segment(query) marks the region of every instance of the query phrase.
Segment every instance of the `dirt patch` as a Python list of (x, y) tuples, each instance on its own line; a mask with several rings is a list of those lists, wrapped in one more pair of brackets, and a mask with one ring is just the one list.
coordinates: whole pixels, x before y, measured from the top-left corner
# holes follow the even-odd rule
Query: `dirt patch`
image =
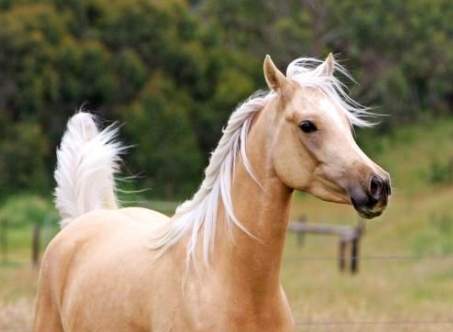
[(22, 298), (15, 301), (8, 303), (0, 303), (0, 331), (32, 331), (33, 307), (33, 301), (27, 298)]

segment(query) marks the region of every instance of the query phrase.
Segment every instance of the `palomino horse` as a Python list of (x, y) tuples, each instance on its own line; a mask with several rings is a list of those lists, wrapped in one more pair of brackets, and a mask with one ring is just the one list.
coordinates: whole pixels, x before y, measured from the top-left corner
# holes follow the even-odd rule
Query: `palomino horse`
[(333, 202), (352, 204), (360, 216), (367, 218), (379, 216), (385, 209), (391, 192), (389, 175), (363, 153), (353, 140), (352, 125), (368, 126), (363, 117), (368, 112), (347, 96), (341, 83), (333, 75), (335, 69), (345, 72), (330, 55), (324, 62), (311, 59), (297, 59), (289, 65), (286, 76), (277, 69), (269, 57), (264, 60), (264, 75), (271, 92), (252, 96), (233, 113), (205, 172), (205, 178), (193, 198), (179, 206), (172, 218), (144, 208), (118, 208), (115, 197), (114, 180), (122, 147), (114, 141), (116, 131), (110, 127), (99, 133), (92, 115), (78, 112), (69, 122), (58, 153), (56, 203), (61, 215), (63, 228), (50, 244), (44, 256), (39, 281), (35, 323), (35, 331), (273, 331), (293, 331), (295, 325), (286, 297), (281, 287), (279, 277), (293, 190), (306, 191), (321, 199)]

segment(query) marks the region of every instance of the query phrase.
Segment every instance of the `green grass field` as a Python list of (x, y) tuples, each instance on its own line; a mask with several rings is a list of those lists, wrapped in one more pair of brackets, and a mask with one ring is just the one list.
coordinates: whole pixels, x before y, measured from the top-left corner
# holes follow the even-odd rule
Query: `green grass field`
[[(298, 331), (412, 331), (453, 331), (453, 187), (449, 165), (453, 157), (453, 120), (440, 120), (415, 127), (403, 128), (393, 135), (379, 139), (365, 147), (368, 154), (391, 173), (394, 186), (394, 192), (390, 206), (384, 216), (366, 223), (366, 233), (361, 242), (361, 253), (360, 270), (357, 276), (339, 272), (336, 261), (338, 242), (336, 238), (323, 236), (306, 236), (302, 246), (297, 246), (295, 234), (289, 234), (285, 254), (285, 258), (281, 278), (298, 324)], [(39, 219), (48, 224), (54, 224), (55, 212), (49, 201), (33, 196), (23, 196), (7, 202), (0, 210), (0, 218), (13, 217), (14, 227), (10, 230), (9, 263), (0, 263), (0, 331), (19, 330), (23, 327), (30, 327), (37, 275), (37, 271), (30, 266), (30, 255), (31, 227), (27, 219)], [(294, 199), (292, 219), (304, 214), (309, 222), (327, 222), (335, 224), (355, 225), (359, 220), (351, 207), (322, 202), (304, 194), (297, 194)], [(46, 229), (46, 238), (50, 238), (58, 229), (54, 226)], [(154, 208), (170, 209), (168, 203), (151, 203)]]

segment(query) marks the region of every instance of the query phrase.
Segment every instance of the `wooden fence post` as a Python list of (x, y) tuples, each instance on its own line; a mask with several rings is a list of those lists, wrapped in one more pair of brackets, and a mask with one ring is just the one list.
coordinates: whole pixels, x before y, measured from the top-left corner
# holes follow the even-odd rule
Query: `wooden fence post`
[[(301, 246), (303, 244), (304, 240), (304, 233), (302, 232), (298, 232), (296, 233), (297, 239), (297, 246)], [(301, 215), (298, 220), (299, 223), (306, 223), (306, 219), (305, 215)]]
[(339, 246), (339, 268), (341, 272), (344, 272), (346, 264), (346, 255), (347, 241), (343, 239), (340, 239)]
[(0, 243), (2, 255), (2, 262), (7, 264), (8, 260), (8, 246), (7, 227), (7, 221), (6, 219), (2, 219), (1, 221), (0, 219)]
[(350, 269), (352, 274), (354, 274), (358, 273), (359, 256), (359, 246), (360, 234), (356, 234), (358, 235), (352, 239), (351, 244), (352, 242), (351, 255), (351, 264)]

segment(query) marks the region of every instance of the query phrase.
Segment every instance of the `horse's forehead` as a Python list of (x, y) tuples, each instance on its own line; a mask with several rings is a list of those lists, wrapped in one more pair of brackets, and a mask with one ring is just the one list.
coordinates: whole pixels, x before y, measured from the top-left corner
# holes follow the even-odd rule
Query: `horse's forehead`
[(301, 89), (295, 93), (297, 93), (296, 103), (297, 107), (294, 110), (302, 116), (306, 114), (314, 115), (322, 121), (328, 122), (344, 128), (350, 130), (349, 121), (345, 112), (341, 108), (341, 106), (324, 93), (316, 89)]
[(339, 126), (344, 126), (349, 129), (349, 128), (346, 116), (341, 110), (333, 101), (326, 97), (319, 99), (319, 111), (327, 121), (331, 121)]

